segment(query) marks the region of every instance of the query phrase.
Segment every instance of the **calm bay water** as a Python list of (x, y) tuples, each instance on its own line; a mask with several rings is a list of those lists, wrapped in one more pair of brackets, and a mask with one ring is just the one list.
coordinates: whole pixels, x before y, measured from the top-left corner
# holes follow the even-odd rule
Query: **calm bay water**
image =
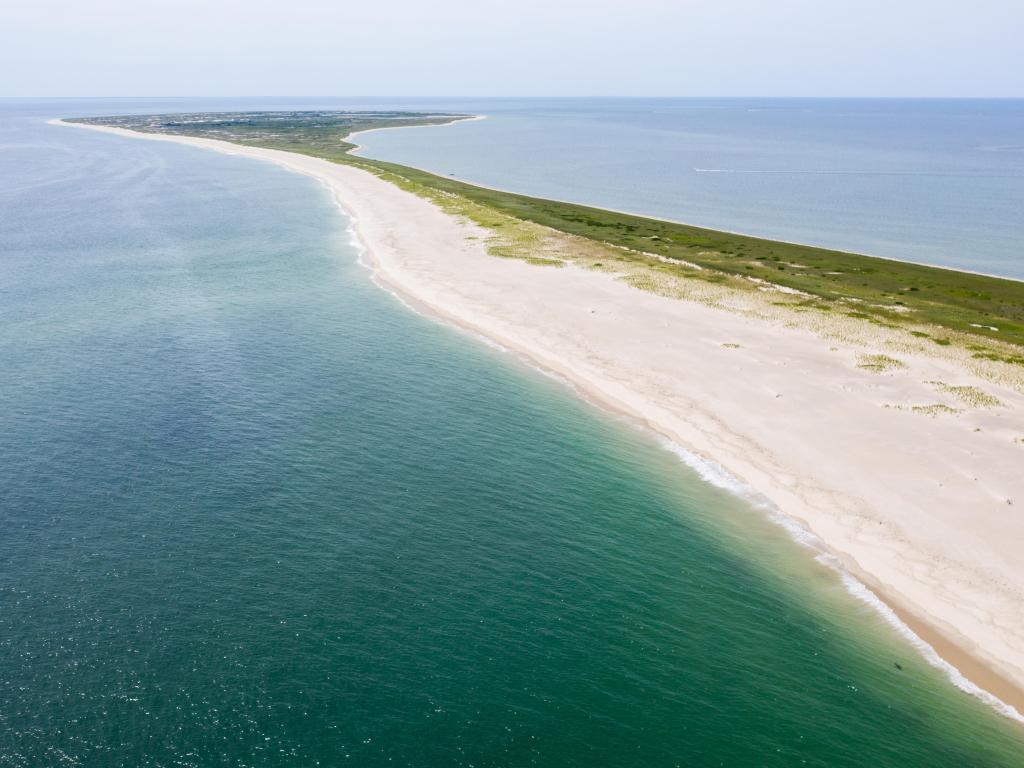
[(166, 108), (122, 102), (113, 105), (0, 103), (0, 527), (0, 766), (378, 766), (676, 766), (1024, 766), (1024, 730), (950, 684), (830, 572), (744, 500), (705, 483), (650, 436), (578, 401), (567, 389), (498, 351), (413, 313), (370, 281), (338, 211), (316, 183), (246, 159), (44, 125), (42, 116)]
[(596, 205), (745, 233), (1024, 279), (1024, 100), (603, 99), (467, 102), (450, 106), (488, 115), (487, 120), (420, 132), (386, 130), (360, 137), (368, 156), (419, 166), (498, 188)]

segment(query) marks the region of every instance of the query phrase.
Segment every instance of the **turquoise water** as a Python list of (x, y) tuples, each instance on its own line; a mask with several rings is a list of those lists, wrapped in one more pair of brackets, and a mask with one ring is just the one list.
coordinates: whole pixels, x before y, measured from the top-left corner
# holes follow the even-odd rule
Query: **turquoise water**
[(488, 115), (486, 120), (453, 126), (446, 130), (388, 131), (366, 134), (359, 139), (369, 156), (423, 167), (495, 187), (673, 219), (704, 226), (1024, 279), (1024, 100), (772, 99), (552, 99), (453, 103), (450, 107)]
[[(0, 766), (687, 766), (1024, 766), (1024, 730), (950, 684), (830, 572), (744, 500), (706, 483), (648, 434), (582, 403), (565, 386), (458, 332), (416, 315), (372, 283), (327, 192), (307, 179), (245, 159), (47, 125), (9, 110), (0, 121), (0, 468)], [(82, 104), (37, 107), (48, 114), (84, 113)]]

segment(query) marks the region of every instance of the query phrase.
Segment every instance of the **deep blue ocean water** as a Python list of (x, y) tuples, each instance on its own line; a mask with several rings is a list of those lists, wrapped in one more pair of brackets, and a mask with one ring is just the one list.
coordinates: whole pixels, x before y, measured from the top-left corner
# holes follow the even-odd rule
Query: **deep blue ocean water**
[(1024, 279), (1024, 100), (776, 99), (561, 99), (457, 102), (447, 107), (487, 115), (487, 119), (442, 129), (374, 132), (359, 138), (368, 156), (413, 165), (499, 188), (655, 216), (713, 228)]
[(190, 148), (45, 125), (48, 116), (215, 107), (208, 103), (0, 102), (0, 726), (0, 766), (679, 766), (1024, 766), (1024, 730), (957, 688), (758, 508), (700, 478), (650, 435), (578, 400), (569, 389), (498, 350), (412, 312), (369, 280), (341, 214), (318, 184), (272, 166)]

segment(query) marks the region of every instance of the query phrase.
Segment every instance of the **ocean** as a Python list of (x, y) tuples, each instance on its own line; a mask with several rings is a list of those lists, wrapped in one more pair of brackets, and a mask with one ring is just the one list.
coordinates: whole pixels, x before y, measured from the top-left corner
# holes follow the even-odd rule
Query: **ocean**
[(254, 160), (45, 124), (57, 116), (243, 107), (244, 102), (124, 102), (0, 101), (0, 527), (0, 766), (848, 766), (1024, 766), (1024, 729), (961, 688), (752, 499), (642, 429), (582, 402), (568, 387), (469, 335), (417, 314), (371, 281), (345, 216), (316, 182)]

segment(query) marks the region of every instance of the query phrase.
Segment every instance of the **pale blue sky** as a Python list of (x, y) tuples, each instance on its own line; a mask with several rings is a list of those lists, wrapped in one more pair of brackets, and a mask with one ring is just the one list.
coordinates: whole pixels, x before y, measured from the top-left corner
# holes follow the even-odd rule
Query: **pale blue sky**
[(357, 2), (315, 0), (9, 0), (0, 23), (0, 96), (233, 95), (411, 96), (616, 95), (1024, 96), (1024, 0), (637, 0), (613, 3), (602, 0), (361, 0)]

